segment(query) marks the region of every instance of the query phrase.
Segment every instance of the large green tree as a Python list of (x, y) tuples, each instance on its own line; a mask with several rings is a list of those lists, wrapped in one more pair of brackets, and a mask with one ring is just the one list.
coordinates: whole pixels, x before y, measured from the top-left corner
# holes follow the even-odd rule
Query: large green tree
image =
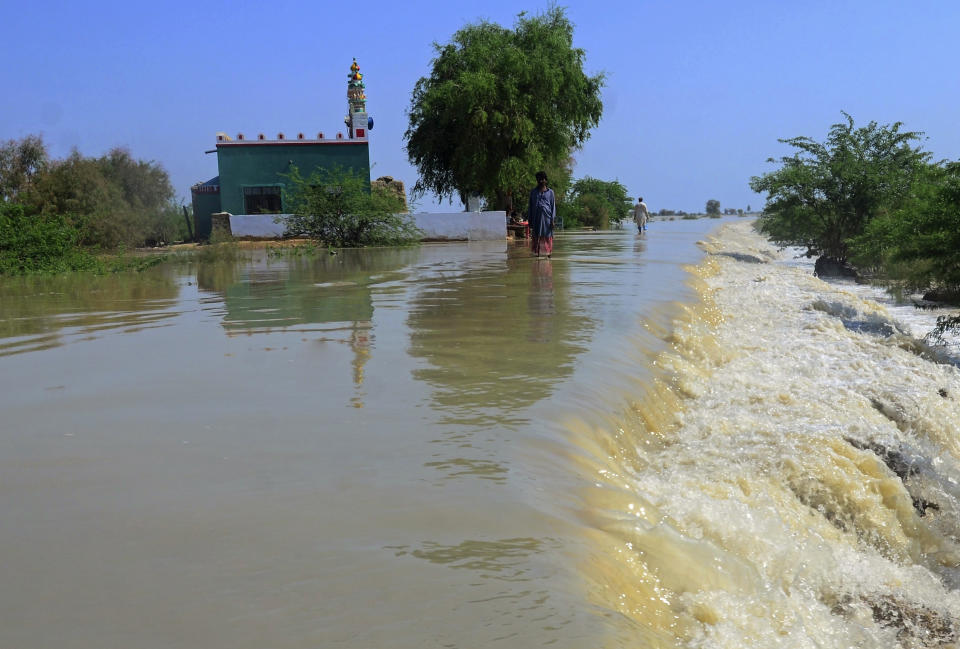
[(855, 127), (853, 118), (844, 112), (845, 121), (832, 125), (825, 143), (804, 136), (778, 140), (797, 149), (796, 153), (769, 162), (780, 162), (780, 169), (751, 179), (750, 186), (754, 191), (767, 193), (767, 200), (759, 224), (761, 230), (779, 244), (805, 247), (808, 255), (818, 255), (845, 265), (850, 254), (850, 239), (861, 234), (871, 219), (899, 208), (906, 200), (930, 155), (912, 144), (921, 138), (921, 133), (901, 130), (902, 122), (882, 126), (872, 121), (866, 127)]
[(414, 88), (409, 111), (409, 125), (405, 135), (409, 160), (418, 168), (419, 178), (413, 189), (416, 196), (431, 191), (442, 197), (457, 197), (464, 202), (472, 193), (494, 197), (494, 207), (507, 209), (533, 185), (533, 177), (538, 170), (559, 165), (588, 138), (590, 129), (598, 124), (602, 110), (600, 94), (604, 75), (589, 76), (583, 71), (584, 50), (573, 47), (573, 27), (561, 7), (553, 7), (537, 17), (520, 13), (512, 30), (487, 21), (468, 25), (455, 33), (449, 44), (434, 44), (436, 55), (430, 76), (419, 79)]

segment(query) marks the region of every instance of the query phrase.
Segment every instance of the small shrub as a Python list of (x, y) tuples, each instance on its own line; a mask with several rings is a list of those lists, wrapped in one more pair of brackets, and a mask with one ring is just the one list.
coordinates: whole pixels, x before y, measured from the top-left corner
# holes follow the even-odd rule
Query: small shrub
[(295, 167), (289, 176), (291, 187), (293, 214), (286, 218), (287, 235), (305, 236), (335, 247), (350, 247), (409, 244), (419, 239), (421, 233), (414, 225), (412, 216), (400, 212), (405, 208), (395, 192), (380, 188), (371, 188), (370, 182), (358, 174), (340, 169), (329, 171), (317, 171), (305, 180)]

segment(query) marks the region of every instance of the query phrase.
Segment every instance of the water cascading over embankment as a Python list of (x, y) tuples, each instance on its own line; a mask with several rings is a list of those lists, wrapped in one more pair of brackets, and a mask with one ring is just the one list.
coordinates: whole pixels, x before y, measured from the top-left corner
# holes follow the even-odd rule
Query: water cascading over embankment
[(960, 371), (902, 332), (883, 308), (777, 261), (781, 255), (753, 232), (748, 223), (736, 223), (704, 245), (709, 258), (692, 271), (701, 300), (678, 321), (667, 351), (654, 360), (659, 375), (626, 413), (606, 427), (576, 431), (583, 452), (579, 460), (595, 481), (583, 495), (584, 520), (604, 553), (587, 567), (593, 602), (631, 620), (640, 646), (738, 647), (940, 647), (960, 641)]

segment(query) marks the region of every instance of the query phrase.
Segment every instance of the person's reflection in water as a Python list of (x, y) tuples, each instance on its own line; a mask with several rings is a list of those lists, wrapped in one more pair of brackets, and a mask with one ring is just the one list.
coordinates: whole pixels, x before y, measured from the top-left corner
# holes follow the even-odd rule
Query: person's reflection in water
[(528, 337), (529, 342), (542, 343), (552, 341), (553, 325), (552, 321), (555, 314), (554, 290), (552, 260), (543, 260), (532, 265), (530, 290), (528, 296), (528, 308), (531, 320)]
[(647, 247), (647, 243), (645, 239), (645, 235), (641, 232), (639, 236), (634, 239), (633, 249), (635, 253), (640, 254), (645, 253)]

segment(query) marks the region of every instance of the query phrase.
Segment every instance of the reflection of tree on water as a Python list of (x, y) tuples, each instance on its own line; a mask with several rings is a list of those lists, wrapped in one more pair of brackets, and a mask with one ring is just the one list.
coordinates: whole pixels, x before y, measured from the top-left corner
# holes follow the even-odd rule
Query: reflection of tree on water
[[(303, 333), (322, 333), (321, 342), (347, 343), (353, 351), (352, 374), (354, 385), (359, 390), (363, 382), (363, 368), (371, 356), (373, 344), (372, 323), (374, 309), (372, 295), (373, 286), (404, 276), (396, 270), (409, 265), (418, 252), (414, 249), (344, 250), (336, 255), (273, 259), (263, 256), (239, 263), (214, 263), (198, 269), (198, 283), (201, 289), (212, 291), (222, 295), (225, 310), (222, 325), (229, 336), (288, 331)], [(359, 393), (351, 402), (356, 408), (364, 405)]]
[(508, 256), (494, 266), (426, 281), (412, 300), (408, 322), (411, 333), (410, 355), (423, 359), (428, 365), (413, 372), (414, 377), (433, 386), (432, 402), (435, 409), (447, 415), (438, 422), (444, 429), (425, 465), (440, 472), (442, 481), (472, 478), (504, 483), (509, 472), (498, 444), (505, 429), (519, 428), (529, 421), (528, 407), (550, 395), (557, 384), (572, 374), (575, 358), (585, 350), (595, 324), (572, 299), (567, 268), (556, 262), (531, 260), (526, 254), (513, 258)]
[(240, 281), (226, 288), (223, 294), (226, 311), (222, 325), (229, 335), (260, 333), (295, 328), (299, 331), (325, 331), (350, 330), (356, 322), (370, 322), (373, 314), (373, 305), (369, 289), (359, 282), (343, 279), (338, 280), (327, 278), (318, 285), (315, 277), (298, 273), (294, 268), (274, 268), (267, 269), (251, 268), (242, 276)]
[(510, 425), (524, 421), (523, 409), (549, 396), (557, 382), (571, 374), (576, 356), (584, 351), (594, 326), (592, 320), (572, 303), (568, 275), (548, 260), (538, 262), (525, 258), (508, 259), (500, 268), (469, 272), (459, 277), (438, 279), (426, 284), (413, 300), (408, 322), (411, 330), (411, 354), (427, 361), (431, 366), (414, 372), (414, 377), (435, 386), (433, 398), (437, 407), (451, 413), (450, 422), (487, 426), (491, 424)]
[[(173, 308), (179, 293), (178, 285), (166, 269), (156, 268), (140, 273), (124, 273), (99, 277), (86, 273), (74, 273), (61, 276), (36, 276), (5, 278), (0, 283), (0, 356), (63, 345), (63, 329), (80, 336), (89, 337), (106, 330), (136, 330), (154, 326), (177, 315)], [(1, 342), (6, 338), (20, 338), (16, 341)]]

